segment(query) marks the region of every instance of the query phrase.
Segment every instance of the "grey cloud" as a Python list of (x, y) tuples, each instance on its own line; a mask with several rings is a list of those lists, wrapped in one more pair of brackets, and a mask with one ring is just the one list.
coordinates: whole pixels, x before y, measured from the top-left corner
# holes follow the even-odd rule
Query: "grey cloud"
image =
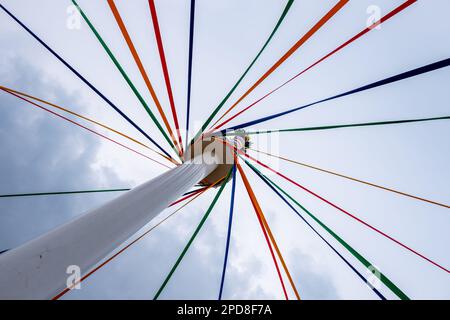
[[(90, 188), (129, 186), (129, 182), (120, 179), (112, 168), (92, 169), (101, 142), (97, 138), (18, 99), (2, 92), (0, 96), (0, 193), (38, 192)], [(183, 248), (203, 213), (204, 208), (194, 207), (184, 212), (153, 232), (147, 238), (83, 283), (83, 289), (69, 294), (66, 299), (151, 299)], [(87, 195), (0, 199), (0, 250), (12, 248), (59, 225), (115, 196), (116, 195)], [(224, 235), (212, 224), (208, 222), (169, 283), (161, 298), (217, 299), (219, 289), (225, 242)], [(7, 79), (4, 85), (14, 88), (19, 87), (40, 97), (46, 98), (79, 111), (84, 111), (78, 99), (21, 60), (10, 60), (5, 68), (0, 68), (0, 79)], [(229, 259), (224, 295), (225, 299), (275, 298), (274, 293), (267, 292), (258, 284), (263, 282), (262, 262), (255, 255), (244, 268), (239, 268)], [(312, 272), (308, 262), (312, 257), (295, 251), (296, 260), (303, 262), (292, 271), (296, 278), (301, 278), (305, 296), (316, 298), (335, 298), (336, 294), (330, 280)], [(213, 214), (226, 214), (226, 208), (216, 208)], [(230, 251), (236, 252), (240, 249), (232, 240)]]
[[(69, 190), (102, 187), (95, 176), (108, 177), (110, 187), (129, 185), (119, 179), (110, 168), (102, 168), (100, 173), (91, 168), (99, 149), (99, 139), (89, 134), (6, 93), (0, 92), (0, 99), (0, 190), (1, 194)], [(111, 195), (87, 196), (44, 197), (0, 199), (0, 249), (12, 248), (65, 222), (80, 213), (108, 199)], [(18, 59), (5, 62), (9, 67), (0, 69), (0, 77), (6, 87), (21, 88), (36, 95), (82, 111), (83, 107), (79, 105), (76, 97), (70, 95), (55, 83), (44, 79), (42, 74), (23, 61)]]
[[(1, 116), (0, 121), (0, 159), (1, 193), (38, 192), (103, 187), (98, 180), (108, 181), (110, 187), (129, 185), (117, 177), (112, 168), (103, 168), (100, 172), (92, 170), (91, 165), (95, 160), (99, 147), (98, 139), (67, 123), (29, 105), (25, 102), (5, 93), (0, 93)], [(199, 219), (200, 209), (194, 214), (185, 214), (176, 219), (176, 227), (162, 227), (155, 231), (141, 247), (137, 246), (116, 263), (112, 263), (110, 272), (100, 272), (93, 277), (92, 284), (87, 280), (86, 289), (72, 294), (67, 298), (104, 298), (108, 299), (129, 298), (151, 298), (186, 242), (180, 235), (185, 230), (193, 230)], [(102, 203), (115, 195), (80, 195), (78, 196), (58, 196), (6, 199), (0, 200), (0, 249), (12, 248), (45, 232), (69, 220), (79, 214)], [(206, 247), (215, 246), (220, 242), (220, 250), (201, 249), (195, 243), (164, 293), (163, 298), (216, 298), (219, 285), (224, 246), (219, 239), (217, 231), (210, 224), (207, 228), (213, 228), (202, 246)], [(75, 96), (70, 95), (61, 87), (44, 79), (42, 74), (21, 60), (11, 60), (8, 68), (3, 68), (0, 75), (2, 79), (8, 79), (4, 85), (14, 88), (24, 88), (38, 97), (48, 97), (52, 100), (77, 110), (83, 110)], [(252, 280), (245, 275), (236, 274), (230, 266), (229, 276), (231, 287), (235, 282), (244, 287), (246, 282)], [(136, 270), (128, 275), (126, 270)]]

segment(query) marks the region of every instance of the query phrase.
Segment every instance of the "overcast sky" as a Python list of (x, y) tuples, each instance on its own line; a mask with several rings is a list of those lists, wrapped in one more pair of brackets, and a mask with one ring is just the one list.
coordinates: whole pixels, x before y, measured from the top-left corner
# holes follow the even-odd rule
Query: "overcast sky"
[[(165, 169), (4, 93), (0, 93), (0, 194), (84, 189), (132, 187), (161, 174)], [(448, 121), (426, 123), (284, 134), (273, 138), (271, 151), (287, 157), (444, 203), (450, 203), (449, 136)], [(405, 71), (450, 57), (449, 0), (420, 1), (278, 92), (232, 123), (236, 124), (320, 99)], [(198, 127), (234, 84), (264, 43), (282, 12), (285, 0), (197, 0), (191, 124)], [(286, 163), (279, 163), (263, 156), (260, 160), (269, 163), (304, 185), (448, 268), (450, 264), (449, 210)], [(143, 137), (4, 13), (0, 11), (0, 84), (38, 96), (92, 117), (144, 141)], [(293, 276), (301, 296), (306, 299), (375, 299), (373, 292), (279, 199), (250, 170), (246, 170)], [(110, 264), (83, 283), (82, 289), (71, 292), (64, 298), (151, 299), (175, 261), (214, 196), (213, 191), (201, 197)], [(0, 0), (7, 7), (166, 148), (164, 140), (84, 22), (75, 30), (67, 28), (69, 0)], [(446, 68), (387, 86), (323, 104), (264, 124), (257, 128), (268, 129), (440, 116), (449, 115), (450, 69)], [(412, 298), (450, 298), (450, 280), (446, 273), (278, 178), (272, 178), (375, 265)], [(284, 298), (275, 270), (243, 184), (238, 179), (236, 205), (224, 298)], [(198, 237), (160, 298), (217, 299), (224, 252), (230, 194), (229, 185)], [(0, 250), (11, 249), (113, 198), (115, 193), (33, 198), (0, 199)], [(404, 1), (353, 0), (314, 36), (239, 106), (244, 107), (365, 28), (368, 6), (377, 5), (384, 15)], [(188, 0), (156, 0), (157, 7), (180, 123), (185, 124), (189, 6)], [(239, 96), (334, 5), (335, 1), (297, 0), (271, 43), (226, 105), (230, 106)], [(147, 2), (143, 0), (116, 0), (118, 7), (165, 109), (170, 111)], [(80, 4), (152, 108), (156, 110), (106, 2), (79, 0)], [(318, 230), (365, 275), (365, 269), (317, 226)], [(262, 137), (254, 142), (255, 149), (268, 150), (267, 141)], [(396, 298), (383, 286), (380, 291), (388, 298)], [(125, 139), (105, 133), (129, 145)], [(162, 217), (173, 211), (165, 210)]]

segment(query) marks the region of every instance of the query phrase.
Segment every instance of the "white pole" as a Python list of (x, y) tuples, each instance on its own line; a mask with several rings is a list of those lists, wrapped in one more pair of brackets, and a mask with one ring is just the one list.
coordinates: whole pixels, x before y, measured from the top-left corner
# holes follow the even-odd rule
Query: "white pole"
[(217, 164), (212, 161), (199, 161), (202, 163), (186, 163), (161, 175), (126, 193), (99, 208), (89, 212), (74, 220), (15, 249), (0, 254), (0, 299), (50, 299), (66, 288), (67, 270), (69, 266), (80, 266), (82, 274), (87, 272), (116, 248), (149, 222), (170, 204), (217, 168)]

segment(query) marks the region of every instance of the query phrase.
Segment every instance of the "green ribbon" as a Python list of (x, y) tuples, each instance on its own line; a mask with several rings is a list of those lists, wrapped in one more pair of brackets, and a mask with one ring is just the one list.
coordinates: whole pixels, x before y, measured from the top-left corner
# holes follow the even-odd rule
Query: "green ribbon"
[(114, 192), (122, 192), (132, 190), (129, 188), (124, 188), (120, 189), (108, 189), (92, 190), (70, 191), (58, 192), (54, 192), (32, 193), (10, 194), (0, 195), (0, 198), (21, 197), (38, 196), (59, 195), (78, 194), (93, 193)]
[(183, 250), (172, 268), (154, 297), (153, 300), (157, 300), (172, 276), (181, 262), (194, 240), (203, 226), (219, 198), (228, 182), (232, 172), (232, 170), (230, 170), (224, 182), (221, 186), (216, 195), (196, 229)]
[(178, 156), (178, 153), (174, 145), (151, 110), (145, 101), (120, 64), (114, 55), (100, 35), (81, 8), (75, 0), (71, 0), (77, 8), (85, 21), (113, 62), (122, 75), (150, 117), (163, 135), (165, 139), (169, 144)]
[[(401, 120), (389, 121), (373, 122), (353, 124), (339, 125), (322, 126), (314, 127), (294, 128), (288, 129), (280, 129), (259, 131), (245, 132), (246, 135), (253, 135), (274, 133), (291, 132), (304, 131), (325, 130), (341, 128), (358, 127), (371, 126), (386, 125), (406, 123), (420, 122), (442, 120), (449, 120), (450, 116), (445, 116), (441, 117), (426, 118), (416, 119)], [(231, 136), (239, 133), (234, 132), (229, 133), (225, 133), (225, 135), (229, 135)]]
[(223, 106), (247, 74), (256, 62), (268, 45), (285, 18), (292, 5), (295, 0), (289, 0), (286, 6), (275, 27), (267, 40), (263, 46), (254, 59), (242, 75), (232, 88), (212, 113), (195, 136), (191, 143), (197, 139), (200, 135), (207, 127)]
[(309, 211), (293, 198), (285, 191), (251, 164), (248, 161), (244, 160), (246, 164), (262, 175), (268, 181), (281, 192), (285, 195), (306, 213), (336, 240), (343, 246), (358, 260), (370, 271), (396, 295), (403, 300), (409, 300), (409, 297), (388, 278), (384, 274), (352, 247), (339, 236), (328, 227)]

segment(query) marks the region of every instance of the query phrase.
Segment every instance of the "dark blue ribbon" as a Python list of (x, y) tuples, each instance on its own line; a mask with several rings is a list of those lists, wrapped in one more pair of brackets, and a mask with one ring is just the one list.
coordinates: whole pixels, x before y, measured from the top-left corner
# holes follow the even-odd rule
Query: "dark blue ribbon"
[[(188, 76), (187, 99), (187, 103), (186, 126), (186, 138), (185, 140), (188, 144), (189, 127), (190, 121), (190, 114), (191, 92), (192, 69), (193, 51), (194, 36), (195, 16), (195, 0), (191, 0), (190, 23), (190, 28), (189, 47), (188, 70)], [(185, 147), (188, 148), (188, 146)]]
[(315, 105), (332, 100), (353, 94), (378, 87), (402, 80), (422, 74), (446, 67), (450, 65), (450, 58), (448, 58), (422, 67), (420, 67), (385, 79), (384, 79), (337, 95), (321, 100), (305, 105), (298, 107), (282, 112), (261, 118), (244, 123), (221, 131), (224, 135), (228, 131), (235, 130), (251, 126), (260, 123), (264, 122), (289, 114)]
[(115, 105), (105, 96), (93, 85), (84, 77), (76, 70), (70, 65), (58, 54), (33, 32), (8, 10), (0, 3), (0, 8), (2, 9), (23, 28), (42, 45), (60, 61), (80, 79), (88, 86), (108, 104), (125, 119), (134, 127), (153, 143), (157, 148), (170, 158), (173, 158), (165, 150), (146, 133), (134, 122)]
[(226, 245), (225, 252), (223, 268), (220, 287), (219, 295), (218, 300), (221, 300), (223, 291), (225, 275), (226, 273), (226, 269), (228, 257), (231, 234), (233, 216), (234, 208), (235, 190), (236, 186), (236, 165), (234, 165), (233, 168), (232, 184), (231, 199), (229, 217)]
[[(353, 266), (351, 265), (349, 261), (344, 258), (321, 234), (301, 215), (283, 195), (261, 174), (251, 166), (249, 166), (276, 194), (304, 221), (331, 249), (358, 275), (359, 279), (360, 277), (364, 282), (365, 284), (369, 284), (368, 280)], [(371, 286), (371, 288), (378, 297), (383, 300), (387, 300), (376, 288)], [(246, 162), (248, 165), (247, 161)]]

